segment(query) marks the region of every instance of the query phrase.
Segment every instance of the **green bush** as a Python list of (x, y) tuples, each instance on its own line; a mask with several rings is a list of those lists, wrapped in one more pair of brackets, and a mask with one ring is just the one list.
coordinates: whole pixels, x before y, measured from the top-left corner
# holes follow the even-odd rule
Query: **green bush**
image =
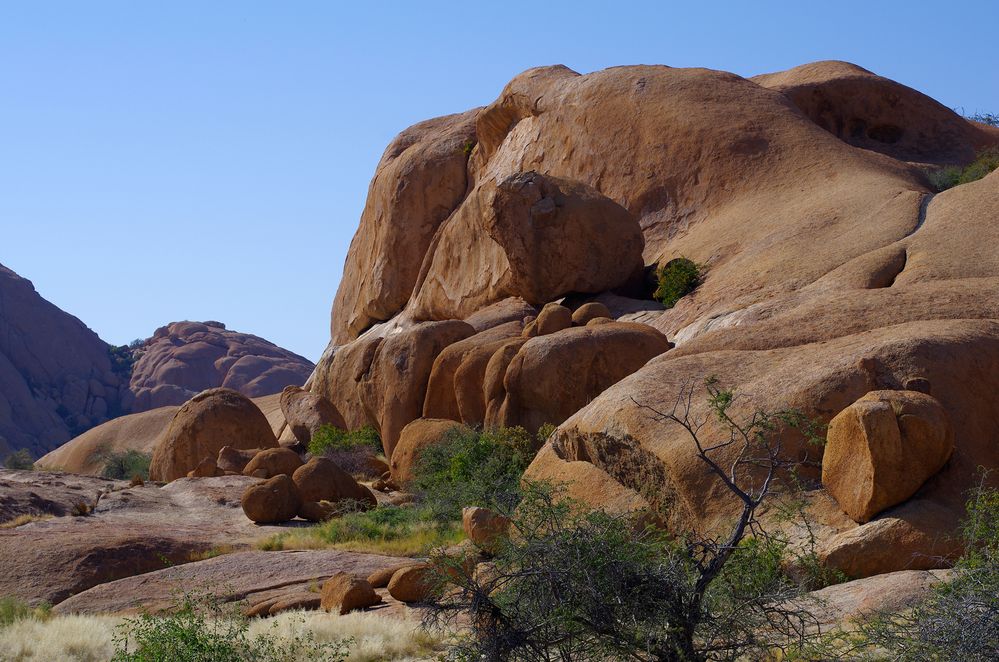
[(12, 470), (25, 470), (29, 471), (34, 470), (33, 458), (27, 449), (22, 449), (9, 454), (4, 461), (5, 468)]
[(352, 451), (358, 449), (369, 449), (376, 454), (382, 452), (382, 443), (378, 433), (372, 426), (366, 426), (357, 430), (349, 431), (340, 429), (331, 425), (323, 425), (313, 435), (309, 445), (309, 452), (313, 455), (319, 456), (329, 451)]
[(948, 166), (930, 173), (928, 177), (932, 185), (938, 192), (943, 191), (958, 185), (970, 183), (982, 179), (999, 167), (999, 148), (990, 148), (981, 152), (972, 163), (964, 167)]
[(309, 633), (297, 633), (291, 638), (248, 636), (249, 624), (238, 612), (209, 595), (199, 596), (185, 595), (174, 613), (163, 616), (144, 614), (134, 618), (126, 618), (113, 637), (115, 652), (112, 662), (287, 662), (291, 660), (315, 660), (321, 662), (339, 662), (347, 658), (349, 640), (327, 643), (319, 642)]
[(102, 477), (122, 480), (127, 479), (140, 478), (144, 481), (149, 479), (149, 469), (151, 461), (151, 455), (131, 449), (123, 452), (113, 452), (101, 451), (100, 459), (104, 465), (101, 473)]
[(50, 615), (51, 606), (46, 603), (44, 603), (37, 607), (32, 607), (21, 600), (13, 597), (0, 597), (0, 627), (9, 625), (15, 622), (32, 618), (43, 620)]
[(656, 273), (658, 285), (653, 297), (662, 303), (667, 309), (672, 307), (684, 296), (691, 292), (701, 283), (701, 271), (699, 266), (689, 259), (681, 257), (671, 260), (659, 268)]
[(415, 468), (413, 486), (420, 495), (423, 506), (431, 512), (433, 517), (441, 521), (459, 520), (464, 506), (481, 506), (506, 510), (514, 506), (520, 497), (520, 479), (540, 445), (538, 439), (520, 427), (485, 431), (478, 431), (461, 428), (451, 429), (439, 444), (432, 445), (422, 452)]

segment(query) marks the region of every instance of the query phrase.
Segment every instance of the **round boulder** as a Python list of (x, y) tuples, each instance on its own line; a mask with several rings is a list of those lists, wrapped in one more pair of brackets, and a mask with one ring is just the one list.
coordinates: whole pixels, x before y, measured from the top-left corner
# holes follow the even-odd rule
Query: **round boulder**
[(280, 407), (291, 432), (298, 441), (307, 444), (311, 441), (312, 436), (322, 425), (331, 425), (340, 429), (346, 429), (347, 425), (342, 415), (328, 399), (317, 393), (313, 393), (297, 386), (290, 385), (283, 390), (280, 397)]
[(242, 508), (247, 517), (254, 522), (263, 524), (284, 522), (293, 519), (298, 513), (301, 501), (293, 481), (286, 475), (282, 474), (265, 481), (249, 487), (244, 491), (241, 501)]
[(201, 392), (178, 409), (173, 418), (156, 443), (150, 466), (150, 476), (152, 480), (168, 482), (184, 476), (207, 457), (216, 457), (223, 446), (241, 449), (277, 447), (277, 441), (267, 418), (249, 398), (231, 389), (217, 388)]
[(605, 304), (598, 302), (588, 302), (576, 309), (572, 314), (572, 323), (576, 326), (583, 326), (595, 319), (611, 318), (612, 314)]
[(366, 508), (374, 508), (377, 504), (376, 499), (369, 489), (357, 482), (352, 476), (341, 469), (330, 459), (319, 457), (314, 457), (294, 472), (292, 478), (303, 501), (308, 502), (328, 501), (334, 504), (341, 501), (350, 500), (357, 502)]
[(258, 453), (265, 449), (237, 449), (230, 446), (226, 446), (219, 450), (217, 461), (217, 466), (224, 472), (229, 472), (237, 474), (241, 474), (246, 466)]
[(346, 614), (352, 610), (361, 609), (381, 603), (382, 599), (367, 580), (355, 577), (345, 572), (338, 572), (327, 580), (322, 587), (321, 600), (321, 608), (328, 612), (335, 611), (341, 615)]
[(270, 478), (282, 474), (290, 476), (304, 464), (298, 454), (288, 448), (269, 448), (259, 452), (247, 463), (242, 472), (244, 475), (262, 478)]
[(526, 337), (532, 337), (548, 335), (571, 327), (573, 323), (572, 311), (558, 303), (549, 303), (544, 306), (536, 319), (525, 326), (522, 335)]
[(388, 584), (387, 588), (390, 595), (401, 602), (423, 602), (430, 596), (434, 586), (434, 570), (429, 563), (420, 563), (401, 568), (395, 572)]
[(947, 414), (940, 402), (930, 395), (915, 391), (874, 391), (865, 395), (837, 415), (829, 424), (822, 465), (822, 483), (846, 513), (858, 523), (868, 522), (877, 514), (908, 499), (947, 462), (954, 448), (954, 434)]
[(495, 553), (499, 545), (508, 534), (510, 524), (510, 520), (506, 517), (486, 508), (478, 507), (465, 507), (462, 512), (462, 522), (464, 531), (467, 537), (478, 548), (488, 553)]

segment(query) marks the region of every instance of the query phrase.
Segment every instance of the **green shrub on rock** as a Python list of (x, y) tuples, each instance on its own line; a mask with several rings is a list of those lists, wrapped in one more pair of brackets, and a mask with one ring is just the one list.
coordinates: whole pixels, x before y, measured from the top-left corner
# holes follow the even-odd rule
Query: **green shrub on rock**
[(701, 282), (701, 271), (699, 266), (690, 259), (682, 257), (671, 260), (664, 265), (660, 266), (656, 273), (658, 286), (654, 294), (655, 299), (659, 301), (668, 309), (673, 307), (681, 298), (695, 289)]
[(9, 454), (4, 461), (4, 467), (11, 470), (24, 470), (29, 471), (34, 470), (33, 458), (27, 449), (21, 449), (17, 451)]

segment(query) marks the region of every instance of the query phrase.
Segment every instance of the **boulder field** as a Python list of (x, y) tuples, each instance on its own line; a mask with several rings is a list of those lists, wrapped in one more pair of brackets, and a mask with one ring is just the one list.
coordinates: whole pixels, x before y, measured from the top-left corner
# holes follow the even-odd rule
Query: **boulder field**
[[(938, 167), (967, 165), (982, 150), (999, 145), (999, 129), (970, 121), (917, 91), (845, 62), (818, 62), (749, 79), (716, 70), (627, 65), (582, 75), (562, 66), (534, 68), (512, 79), (489, 106), (417, 124), (391, 142), (376, 170), (331, 313), (331, 341), (305, 388), (329, 400), (348, 427), (375, 426), (397, 477), (408, 478), (414, 450), (453, 425), (558, 427), (527, 472), (532, 478), (568, 481), (570, 493), (597, 506), (620, 510), (647, 509), (673, 528), (714, 532), (731, 520), (739, 504), (706, 470), (685, 430), (663, 418), (687, 389), (693, 389), (689, 415), (707, 419), (702, 435), (724, 434), (708, 413), (703, 381), (711, 375), (737, 393), (733, 415), (795, 408), (817, 423), (829, 446), (808, 444), (800, 434), (782, 432), (784, 457), (799, 464), (800, 491), (815, 526), (820, 559), (854, 577), (938, 567), (959, 549), (952, 536), (979, 466), (999, 467), (999, 172), (946, 191), (933, 190), (929, 176)], [(669, 310), (653, 301), (654, 269), (679, 256), (700, 265), (700, 285)]]

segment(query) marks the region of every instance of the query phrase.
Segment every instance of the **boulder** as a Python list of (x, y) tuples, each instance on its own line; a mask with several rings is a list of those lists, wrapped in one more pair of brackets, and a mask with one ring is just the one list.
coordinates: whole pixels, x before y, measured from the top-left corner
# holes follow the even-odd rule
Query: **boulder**
[(301, 499), (295, 484), (286, 474), (280, 474), (272, 478), (247, 488), (242, 496), (241, 503), (244, 512), (249, 519), (259, 524), (277, 523), (293, 519), (298, 513), (301, 503)]
[(303, 463), (298, 454), (286, 448), (268, 448), (259, 452), (247, 463), (242, 472), (245, 475), (261, 478), (272, 478), (281, 474), (292, 476)]
[(342, 345), (354, 339), (374, 322), (387, 320), (403, 308), (413, 290), (426, 252), (438, 228), (464, 198), (468, 184), (466, 167), (469, 154), (476, 141), (475, 120), (478, 110), (421, 122), (403, 131), (386, 149), (376, 169), (357, 231), (348, 250), (343, 277), (334, 302), (331, 318), (331, 334), (335, 344)]
[(412, 603), (426, 601), (435, 587), (435, 573), (430, 563), (419, 563), (400, 568), (393, 575), (387, 586), (388, 593), (394, 598), (402, 602)]
[(522, 322), (527, 316), (537, 316), (538, 308), (529, 304), (520, 297), (509, 297), (476, 311), (463, 320), (472, 326), (477, 334), (486, 330), (509, 322), (518, 321)]
[(573, 292), (596, 293), (619, 286), (642, 267), (643, 235), (637, 219), (615, 201), (586, 184), (532, 171), (513, 173), (496, 179), (484, 177), (450, 218), (443, 225), (427, 255), (407, 310), (416, 320), (461, 318), (507, 297), (518, 296), (536, 306)]
[(614, 323), (594, 326), (568, 328), (553, 334), (530, 338), (512, 358), (503, 377), (503, 401), (491, 400), (486, 409), (494, 414), (485, 424), (492, 427), (512, 427), (520, 425), (534, 433), (545, 423), (560, 424), (610, 386), (639, 369), (651, 359), (673, 347), (663, 334), (649, 326), (633, 323)]
[(562, 305), (554, 303), (549, 303), (544, 306), (535, 320), (526, 324), (523, 333), (523, 337), (532, 337), (548, 335), (573, 326), (572, 311)]
[[(464, 421), (461, 414), (456, 374), (467, 358), (472, 357), (474, 362), (482, 364), (482, 356), (489, 355), (510, 338), (518, 337), (522, 330), (522, 322), (512, 321), (491, 328), (454, 343), (443, 349), (435, 360), (430, 375), (423, 410), (423, 418), (449, 419), (474, 424), (476, 421)], [(476, 392), (481, 401), (481, 378), (477, 384), (470, 384), (465, 387)], [(462, 394), (466, 400), (469, 394)]]
[(278, 393), (289, 384), (302, 385), (315, 367), (310, 361), (254, 335), (228, 330), (220, 322), (202, 322), (182, 321), (171, 323), (156, 330), (153, 336), (132, 351), (134, 363), (128, 387), (128, 406), (134, 413), (166, 406), (182, 404), (203, 390), (220, 387), (230, 388), (252, 398)]
[(336, 504), (323, 500), (325, 501), (303, 501), (298, 512), (299, 517), (308, 521), (319, 523), (333, 518), (339, 513)]
[(264, 449), (240, 449), (229, 446), (223, 446), (219, 451), (216, 463), (218, 467), (224, 471), (238, 474), (242, 474), (245, 467), (254, 457)]
[(877, 514), (908, 499), (946, 463), (954, 448), (954, 433), (946, 411), (938, 400), (927, 394), (914, 391), (881, 391), (869, 392), (830, 420), (822, 463), (822, 482), (847, 514), (858, 523), (868, 522)]
[(310, 392), (294, 385), (289, 385), (282, 391), (280, 400), (282, 412), (294, 437), (299, 441), (307, 445), (311, 440), (313, 434), (323, 425), (329, 425), (341, 429), (346, 429), (347, 425), (340, 413), (330, 401), (319, 394)]
[(221, 448), (228, 445), (238, 449), (269, 448), (278, 446), (274, 434), (264, 415), (250, 399), (234, 390), (216, 387), (198, 394), (178, 409), (170, 423), (158, 439), (150, 465), (150, 478), (159, 481), (170, 481), (184, 476), (206, 457), (217, 457)]
[(598, 302), (588, 302), (578, 307), (573, 313), (571, 318), (574, 326), (582, 326), (596, 319), (611, 318), (612, 314), (605, 304)]
[(321, 596), (308, 592), (298, 592), (300, 593), (286, 594), (270, 604), (267, 614), (271, 616), (287, 611), (301, 611), (316, 610), (320, 608), (321, 604)]
[(323, 583), (321, 598), (321, 608), (328, 612), (334, 611), (341, 615), (347, 614), (348, 612), (373, 606), (382, 602), (381, 598), (374, 590), (372, 586), (367, 580), (358, 578), (345, 572), (338, 572)]
[(396, 451), (393, 455), (390, 462), (391, 472), (393, 481), (403, 487), (415, 477), (414, 473), (421, 454), (423, 450), (442, 441), (450, 431), (464, 429), (463, 425), (455, 421), (447, 419), (427, 419), (421, 418), (410, 422), (403, 430)]
[(419, 563), (414, 561), (395, 565), (380, 569), (371, 574), (367, 579), (368, 583), (374, 588), (383, 588), (387, 587), (395, 573), (401, 569), (417, 564)]
[(361, 485), (332, 461), (321, 457), (314, 457), (295, 471), (292, 477), (303, 502), (327, 501), (335, 504), (346, 500), (355, 501), (362, 507), (373, 507), (377, 505), (377, 501), (369, 489)]
[(214, 458), (208, 457), (203, 460), (191, 471), (187, 475), (188, 478), (201, 478), (219, 476), (224, 474), (223, 470), (219, 469)]
[[(521, 348), (529, 339), (525, 337), (508, 341), (495, 350), (486, 364), (482, 377), (482, 387), (484, 422), (486, 426), (492, 427), (494, 422), (497, 421), (506, 396), (505, 375), (510, 364)], [(472, 400), (476, 406), (477, 401)], [(470, 392), (471, 388), (466, 387)]]
[(476, 507), (464, 507), (462, 513), (462, 519), (463, 529), (468, 539), (480, 549), (488, 553), (495, 553), (500, 543), (508, 534), (510, 523), (510, 519), (486, 508)]

